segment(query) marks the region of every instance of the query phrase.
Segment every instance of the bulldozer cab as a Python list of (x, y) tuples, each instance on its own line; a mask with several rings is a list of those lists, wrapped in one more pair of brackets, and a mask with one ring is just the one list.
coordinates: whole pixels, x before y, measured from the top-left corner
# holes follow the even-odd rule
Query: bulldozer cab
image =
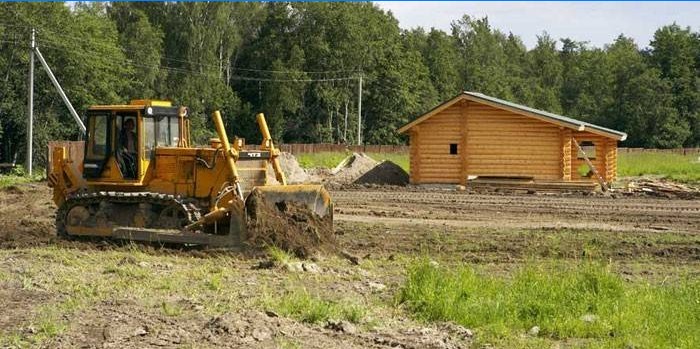
[(141, 181), (150, 163), (154, 159), (156, 147), (187, 147), (188, 143), (186, 109), (173, 107), (170, 102), (142, 100), (136, 100), (127, 105), (92, 106), (87, 113), (87, 135), (83, 168), (83, 177), (90, 181), (110, 182)]

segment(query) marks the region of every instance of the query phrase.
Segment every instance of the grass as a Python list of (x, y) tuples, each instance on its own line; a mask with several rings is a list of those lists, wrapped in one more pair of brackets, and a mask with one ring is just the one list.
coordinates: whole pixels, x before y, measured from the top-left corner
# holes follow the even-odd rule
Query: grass
[(44, 179), (45, 171), (40, 169), (35, 170), (32, 176), (27, 175), (27, 174), (23, 167), (19, 166), (11, 170), (9, 174), (0, 174), (0, 188), (4, 188), (21, 184), (40, 181)]
[[(350, 152), (321, 152), (317, 153), (307, 153), (297, 154), (296, 157), (299, 163), (302, 168), (313, 168), (318, 167), (329, 168), (333, 168), (339, 164), (344, 159), (353, 153)], [(409, 168), (409, 161), (408, 154), (402, 153), (367, 153), (367, 155), (377, 161), (381, 161), (388, 160), (394, 162), (408, 172)]]
[[(409, 266), (407, 279), (396, 299), (419, 319), (430, 321), (453, 321), (476, 331), (480, 344), (499, 343), (501, 347), (542, 347), (557, 341), (578, 342), (584, 347), (618, 348), (700, 348), (700, 281), (685, 279), (670, 285), (623, 281), (608, 265), (589, 262), (566, 266), (543, 263), (526, 265), (508, 277), (481, 275), (468, 266), (446, 269), (432, 266), (425, 260)], [(535, 325), (541, 329), (538, 337), (524, 334)], [(585, 315), (594, 320), (584, 321)]]
[(284, 296), (266, 300), (266, 306), (276, 311), (282, 315), (293, 318), (299, 321), (314, 324), (320, 324), (330, 320), (345, 320), (357, 324), (363, 321), (366, 314), (366, 309), (361, 305), (347, 301), (333, 301), (320, 298), (311, 294), (305, 289), (298, 289), (292, 291)]
[(692, 182), (696, 183), (700, 182), (700, 155), (686, 155), (662, 153), (623, 153), (619, 155), (618, 166), (618, 175), (621, 177), (631, 176), (658, 175), (673, 180), (683, 182)]
[(266, 249), (267, 254), (272, 261), (279, 265), (284, 265), (288, 264), (296, 259), (295, 257), (286, 251), (278, 247), (273, 245), (269, 245)]

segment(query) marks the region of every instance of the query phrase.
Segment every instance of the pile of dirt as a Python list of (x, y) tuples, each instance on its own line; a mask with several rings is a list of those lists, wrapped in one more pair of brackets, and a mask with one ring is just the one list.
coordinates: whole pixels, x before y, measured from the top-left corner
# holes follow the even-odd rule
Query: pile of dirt
[(353, 182), (356, 184), (368, 184), (383, 185), (406, 186), (409, 182), (409, 175), (398, 165), (386, 159), (365, 173)]
[(285, 201), (274, 203), (267, 202), (259, 191), (253, 191), (246, 201), (246, 208), (248, 215), (247, 235), (244, 242), (253, 249), (259, 249), (268, 246), (275, 246), (293, 254), (300, 258), (307, 258), (319, 252), (333, 252), (335, 245), (335, 240), (332, 222), (332, 213), (322, 217), (309, 210), (304, 205), (294, 202)]
[[(300, 166), (295, 156), (290, 153), (282, 152), (278, 157), (280, 164), (289, 184), (296, 184), (313, 182), (317, 182), (319, 179), (315, 176), (311, 175)], [(267, 176), (268, 184), (279, 184), (276, 179), (274, 171), (271, 164), (268, 165)]]
[(345, 159), (331, 171), (331, 176), (326, 180), (333, 184), (349, 184), (354, 182), (377, 165), (377, 161), (363, 153), (354, 153)]

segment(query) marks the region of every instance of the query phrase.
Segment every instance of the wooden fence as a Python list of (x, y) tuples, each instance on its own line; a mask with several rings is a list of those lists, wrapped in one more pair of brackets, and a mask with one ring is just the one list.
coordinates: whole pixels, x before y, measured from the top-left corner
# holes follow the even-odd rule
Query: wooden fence
[(283, 144), (279, 146), (282, 151), (294, 154), (328, 152), (343, 152), (348, 151), (353, 152), (376, 153), (408, 153), (409, 147), (405, 145), (353, 145), (331, 144), (322, 143), (314, 144), (299, 144), (292, 143), (288, 144)]

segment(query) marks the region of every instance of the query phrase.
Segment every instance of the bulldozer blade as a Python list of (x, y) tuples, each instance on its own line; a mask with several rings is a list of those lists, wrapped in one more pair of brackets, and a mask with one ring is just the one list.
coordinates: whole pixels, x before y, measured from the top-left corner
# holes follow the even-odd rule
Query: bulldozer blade
[(333, 208), (330, 195), (326, 189), (321, 185), (280, 185), (278, 186), (267, 186), (255, 187), (248, 196), (246, 200), (246, 207), (250, 207), (251, 198), (257, 198), (262, 197), (267, 204), (276, 205), (282, 203), (293, 203), (304, 206), (309, 210), (321, 218), (329, 217), (332, 222)]

